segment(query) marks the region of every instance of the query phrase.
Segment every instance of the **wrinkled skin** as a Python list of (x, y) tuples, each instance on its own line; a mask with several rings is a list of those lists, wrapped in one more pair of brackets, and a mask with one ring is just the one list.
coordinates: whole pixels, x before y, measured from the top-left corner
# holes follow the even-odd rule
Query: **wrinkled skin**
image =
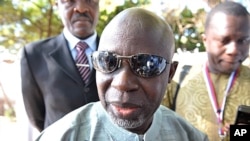
[(206, 49), (208, 56), (209, 70), (214, 73), (222, 73), (229, 74), (233, 71), (238, 69), (241, 64), (247, 57), (249, 53), (250, 35), (250, 22), (248, 17), (242, 16), (238, 16), (228, 15), (219, 12), (214, 15), (205, 34), (203, 39)]
[(98, 21), (99, 13), (99, 0), (57, 0), (56, 4), (58, 8), (59, 14), (65, 27), (70, 32), (75, 36), (81, 39), (84, 39), (94, 34), (95, 29)]
[[(126, 59), (121, 61), (121, 67), (117, 70), (111, 73), (106, 74), (97, 71), (96, 77), (99, 96), (101, 102), (105, 109), (111, 117), (114, 123), (121, 127), (138, 134), (144, 134), (152, 122), (154, 113), (159, 106), (165, 93), (166, 88), (169, 80), (174, 73), (177, 65), (167, 65), (163, 73), (158, 76), (148, 78), (144, 78), (134, 74), (130, 67), (129, 63)], [(161, 27), (164, 26), (161, 22), (156, 25), (162, 30), (157, 30), (151, 28), (150, 21), (152, 17), (143, 17), (143, 15), (133, 15), (134, 10), (127, 15), (122, 14), (106, 27), (102, 35), (100, 42), (99, 51), (108, 51), (113, 52), (119, 55), (126, 56), (142, 53), (152, 54), (164, 57), (167, 60), (171, 62), (173, 54), (170, 48), (173, 46), (173, 37), (171, 33), (163, 34), (163, 32), (170, 32), (168, 31), (163, 31)], [(148, 18), (149, 26), (143, 25)], [(167, 38), (172, 38), (171, 42), (166, 41)]]

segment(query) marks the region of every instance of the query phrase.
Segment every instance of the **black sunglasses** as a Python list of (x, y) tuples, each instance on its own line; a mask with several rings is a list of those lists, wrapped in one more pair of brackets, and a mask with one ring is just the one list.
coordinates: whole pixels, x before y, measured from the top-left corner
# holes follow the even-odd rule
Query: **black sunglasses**
[(170, 63), (165, 59), (162, 57), (156, 55), (144, 54), (138, 54), (130, 56), (121, 56), (111, 52), (103, 51), (97, 51), (93, 52), (91, 57), (93, 65), (94, 68), (99, 71), (105, 73), (109, 73), (113, 72), (119, 68), (121, 67), (121, 59), (125, 59), (129, 60), (129, 63), (132, 71), (137, 75), (143, 77), (153, 77), (159, 75), (165, 70), (166, 66), (166, 65)]

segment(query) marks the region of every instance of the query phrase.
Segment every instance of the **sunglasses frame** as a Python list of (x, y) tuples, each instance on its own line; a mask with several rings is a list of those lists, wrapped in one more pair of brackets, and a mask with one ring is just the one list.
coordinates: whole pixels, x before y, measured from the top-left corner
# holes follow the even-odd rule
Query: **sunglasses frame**
[[(146, 78), (150, 77), (154, 77), (160, 75), (166, 68), (167, 64), (170, 64), (166, 59), (160, 56), (156, 55), (149, 54), (143, 53), (136, 54), (134, 55), (126, 56), (122, 56), (111, 52), (105, 51), (96, 51), (92, 53), (91, 58), (93, 65), (94, 68), (99, 71), (106, 74), (111, 73), (117, 70), (121, 67), (121, 63), (123, 59), (125, 59), (129, 61), (131, 71), (138, 76)], [(145, 55), (150, 56), (157, 57), (158, 60), (160, 58), (163, 62), (164, 60), (165, 65), (163, 69), (161, 69), (159, 73), (151, 75), (145, 75), (141, 74), (135, 70), (132, 68), (134, 68), (132, 60), (133, 57), (138, 57), (140, 55)], [(101, 53), (109, 55), (113, 55), (111, 56), (115, 57), (117, 63), (113, 66), (113, 69), (109, 70), (107, 70), (99, 69), (103, 67), (99, 67), (100, 65), (95, 62), (100, 62), (98, 61), (94, 61), (100, 59), (96, 56), (99, 56)], [(98, 55), (95, 55), (96, 54)], [(94, 57), (95, 56), (97, 57)]]

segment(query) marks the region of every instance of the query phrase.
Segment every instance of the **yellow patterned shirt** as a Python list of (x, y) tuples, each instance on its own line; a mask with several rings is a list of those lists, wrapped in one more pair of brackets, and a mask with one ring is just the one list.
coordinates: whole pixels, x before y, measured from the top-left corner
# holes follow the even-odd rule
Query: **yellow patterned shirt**
[[(205, 82), (202, 71), (202, 66), (197, 66), (199, 67), (192, 68), (187, 75), (182, 83), (181, 87), (180, 87), (178, 95), (176, 99), (176, 112), (178, 113), (186, 119), (192, 124), (200, 130), (207, 134), (210, 141), (219, 141), (220, 139), (218, 135), (218, 131), (219, 127), (217, 121), (216, 115), (215, 114), (210, 100)], [(233, 124), (235, 120), (237, 109), (239, 105), (250, 105), (250, 68), (245, 66), (241, 66), (235, 82), (228, 95), (225, 107), (223, 123)], [(226, 87), (229, 79), (230, 75), (221, 75), (210, 74), (213, 84), (215, 88), (217, 98), (219, 105), (221, 105)], [(169, 106), (174, 102), (169, 98), (172, 97), (173, 99), (174, 91), (176, 86), (176, 82), (174, 82), (168, 86), (169, 91), (167, 91), (162, 103), (164, 105)], [(229, 132), (227, 138), (222, 141), (229, 141)], [(174, 74), (178, 75), (179, 73)]]

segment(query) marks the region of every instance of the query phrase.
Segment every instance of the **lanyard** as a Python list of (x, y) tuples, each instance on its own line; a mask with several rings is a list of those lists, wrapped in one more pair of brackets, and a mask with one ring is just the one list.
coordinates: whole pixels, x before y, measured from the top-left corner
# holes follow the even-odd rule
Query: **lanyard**
[(219, 104), (218, 101), (216, 97), (216, 94), (215, 89), (213, 83), (209, 74), (208, 66), (206, 65), (204, 65), (203, 72), (204, 77), (208, 92), (212, 106), (217, 118), (218, 122), (220, 126), (219, 133), (220, 137), (224, 137), (226, 134), (223, 129), (222, 125), (223, 119), (225, 117), (223, 117), (226, 101), (229, 94), (229, 92), (233, 85), (236, 79), (237, 73), (237, 71), (233, 71), (230, 75), (226, 89), (224, 92), (224, 96), (223, 99), (222, 104), (219, 108)]

